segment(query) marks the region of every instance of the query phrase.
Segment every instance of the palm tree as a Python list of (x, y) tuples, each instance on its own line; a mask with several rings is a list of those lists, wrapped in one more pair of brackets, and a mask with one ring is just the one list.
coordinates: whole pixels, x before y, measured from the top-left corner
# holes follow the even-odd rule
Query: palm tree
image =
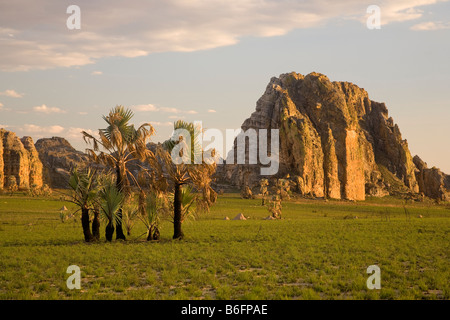
[(152, 191), (142, 199), (142, 203), (140, 206), (140, 217), (143, 222), (147, 228), (147, 241), (160, 239), (159, 224), (160, 226), (160, 215), (162, 211), (165, 211), (164, 202), (161, 196), (160, 196), (155, 192)]
[(94, 218), (93, 216), (92, 227), (92, 234), (95, 241), (98, 241), (100, 238), (100, 208), (98, 204), (99, 203), (95, 203), (93, 208)]
[[(184, 220), (183, 205), (183, 199), (186, 195), (187, 189), (182, 190), (184, 185), (189, 184), (202, 194), (202, 196), (196, 196), (195, 201), (200, 205), (196, 206), (198, 210), (209, 210), (209, 207), (215, 202), (216, 194), (210, 185), (212, 175), (215, 171), (215, 163), (209, 165), (203, 161), (201, 145), (199, 141), (200, 129), (193, 124), (185, 122), (180, 120), (174, 123), (174, 134), (171, 139), (164, 142), (161, 147), (157, 148), (156, 155), (152, 154), (147, 160), (154, 170), (155, 186), (167, 186), (169, 180), (173, 185), (173, 218), (174, 230), (173, 239), (180, 239), (184, 237), (182, 229), (182, 224)], [(183, 159), (190, 160), (190, 164), (184, 162), (176, 164), (171, 156), (172, 152), (176, 146), (181, 147), (174, 150), (179, 150), (179, 156)], [(178, 129), (184, 129), (190, 134), (190, 147), (184, 139), (184, 137), (176, 134)], [(184, 151), (187, 150), (187, 155)]]
[(122, 209), (123, 219), (127, 233), (128, 236), (131, 235), (131, 231), (134, 226), (137, 217), (139, 213), (139, 209), (138, 205), (134, 204), (131, 199), (126, 199)]
[[(72, 190), (69, 201), (80, 207), (81, 211), (81, 219), (84, 236), (86, 242), (90, 242), (98, 238), (96, 233), (94, 237), (90, 230), (89, 210), (93, 208), (98, 190), (98, 183), (95, 171), (88, 169), (84, 172), (80, 172), (75, 168), (71, 173), (69, 180), (69, 185)], [(93, 226), (94, 234), (99, 225), (94, 228), (94, 224)], [(95, 218), (93, 222), (96, 222)]]
[[(196, 201), (197, 197), (194, 193), (192, 185), (183, 185), (180, 191), (181, 207), (181, 215), (180, 219), (182, 224), (186, 220), (191, 217), (195, 218), (195, 217), (198, 212), (196, 209), (197, 202)], [(169, 213), (172, 221), (175, 221), (174, 214)], [(174, 198), (174, 194), (170, 194), (169, 197), (173, 202)]]
[(119, 225), (121, 226), (122, 218), (119, 214), (119, 212), (122, 207), (125, 198), (124, 194), (120, 191), (114, 183), (111, 178), (106, 178), (103, 184), (102, 188), (99, 193), (100, 197), (100, 211), (104, 219), (108, 221), (105, 231), (105, 236), (107, 241), (112, 241), (112, 239), (115, 227)]
[[(132, 178), (134, 182), (138, 185), (136, 179), (128, 169), (127, 164), (133, 160), (144, 160), (150, 156), (151, 151), (147, 149), (146, 145), (148, 140), (155, 132), (153, 126), (148, 123), (144, 123), (137, 130), (130, 122), (134, 114), (131, 110), (126, 109), (122, 106), (117, 106), (110, 111), (109, 116), (102, 116), (108, 125), (106, 129), (98, 129), (99, 139), (84, 131), (82, 132), (85, 142), (94, 145), (92, 149), (85, 150), (95, 162), (110, 168), (116, 173), (116, 186), (119, 191), (125, 191), (129, 183), (128, 177)], [(119, 208), (118, 215), (119, 219), (116, 228), (116, 239), (126, 239), (122, 228), (122, 208)]]

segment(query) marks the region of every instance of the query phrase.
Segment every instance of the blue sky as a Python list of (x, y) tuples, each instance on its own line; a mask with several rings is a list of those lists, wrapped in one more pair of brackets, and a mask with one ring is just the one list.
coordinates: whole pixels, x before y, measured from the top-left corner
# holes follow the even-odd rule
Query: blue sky
[[(254, 110), (257, 100), (263, 93), (271, 77), (293, 71), (304, 74), (315, 71), (325, 74), (333, 81), (349, 81), (367, 90), (372, 100), (384, 102), (408, 143), (413, 155), (418, 154), (431, 166), (435, 165), (450, 174), (450, 149), (448, 145), (450, 110), (450, 2), (429, 0), (405, 1), (318, 1), (314, 2), (253, 0), (227, 1), (176, 0), (166, 1), (96, 1), (95, 5), (87, 1), (6, 1), (0, 0), (0, 126), (32, 138), (64, 136), (79, 150), (85, 148), (79, 130), (95, 130), (104, 127), (102, 117), (115, 105), (121, 104), (135, 111), (135, 123), (152, 122), (157, 130), (154, 141), (161, 141), (171, 135), (171, 122), (181, 118), (188, 121), (202, 121), (204, 128), (237, 129)], [(81, 8), (81, 30), (68, 30), (66, 7), (75, 3)], [(366, 26), (367, 6), (377, 4), (381, 11), (381, 30), (369, 30)]]

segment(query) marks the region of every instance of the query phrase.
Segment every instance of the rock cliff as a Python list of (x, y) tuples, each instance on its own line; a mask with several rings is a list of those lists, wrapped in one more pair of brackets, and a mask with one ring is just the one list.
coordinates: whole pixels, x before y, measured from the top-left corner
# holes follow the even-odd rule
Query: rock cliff
[(77, 167), (81, 169), (90, 165), (90, 161), (88, 155), (73, 148), (66, 139), (59, 137), (53, 137), (51, 138), (45, 138), (37, 140), (35, 146), (39, 154), (39, 157), (44, 166), (44, 173), (45, 183), (49, 184), (52, 188), (67, 188), (71, 169)]
[[(355, 200), (364, 200), (366, 195), (382, 196), (393, 192), (392, 181), (398, 182), (406, 190), (413, 193), (419, 192), (419, 185), (416, 178), (416, 166), (410, 153), (407, 142), (402, 137), (398, 127), (389, 115), (385, 104), (370, 100), (367, 91), (349, 82), (331, 82), (325, 75), (313, 72), (305, 76), (297, 73), (283, 74), (270, 80), (265, 92), (257, 102), (255, 111), (242, 125), (242, 130), (255, 129), (279, 129), (279, 172), (271, 178), (283, 177), (289, 174), (295, 183), (300, 194), (321, 197)], [(256, 186), (260, 177), (260, 163), (256, 165), (228, 163), (218, 170), (223, 179), (241, 187), (246, 184)], [(236, 155), (237, 148), (235, 140), (234, 149)]]
[(33, 143), (32, 137), (25, 137), (20, 139), (12, 132), (0, 128), (0, 190), (7, 186), (7, 182), (10, 177), (14, 177), (18, 187), (21, 189), (27, 189), (34, 185), (36, 187), (40, 188), (43, 184), (43, 167)]
[(422, 193), (426, 196), (444, 201), (450, 201), (450, 175), (445, 174), (437, 168), (433, 167), (429, 169), (427, 165), (420, 157), (416, 156), (412, 159), (418, 170), (416, 172), (416, 177), (418, 182), (419, 190)]

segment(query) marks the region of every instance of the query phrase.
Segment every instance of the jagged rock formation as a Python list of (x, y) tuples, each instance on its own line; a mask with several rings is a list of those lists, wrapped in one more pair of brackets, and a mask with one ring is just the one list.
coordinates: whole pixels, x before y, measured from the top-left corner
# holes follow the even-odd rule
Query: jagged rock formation
[(33, 141), (30, 136), (20, 139), (12, 132), (0, 128), (0, 189), (6, 188), (7, 178), (14, 176), (17, 186), (21, 189), (27, 189), (33, 186), (39, 188), (43, 186), (43, 165), (39, 159), (37, 151), (34, 146)]
[(437, 168), (428, 168), (426, 163), (422, 159), (416, 155), (413, 159), (414, 163), (417, 167), (416, 176), (418, 182), (419, 190), (423, 194), (428, 197), (437, 199), (445, 201), (450, 201), (450, 175), (446, 175)]
[[(389, 116), (385, 104), (370, 100), (367, 91), (351, 83), (345, 82), (332, 82), (323, 74), (311, 73), (306, 76), (290, 72), (271, 79), (262, 97), (257, 101), (256, 110), (242, 125), (242, 130), (255, 129), (279, 129), (280, 139), (279, 161), (280, 165), (278, 174), (271, 178), (282, 177), (288, 174), (296, 182), (299, 194), (340, 199), (364, 200), (366, 195), (383, 196), (392, 190), (392, 184), (416, 194), (419, 190), (415, 172), (416, 168), (409, 150), (407, 141), (403, 140), (399, 128)], [(229, 162), (218, 170), (224, 179), (238, 186), (248, 185), (255, 186), (260, 178), (260, 165), (231, 164)], [(235, 139), (234, 151), (236, 155), (236, 143)]]
[(21, 141), (24, 147), (28, 152), (29, 166), (30, 175), (29, 182), (30, 187), (33, 186), (40, 189), (43, 185), (43, 165), (39, 158), (38, 150), (36, 150), (32, 137), (26, 136), (21, 139)]
[(54, 137), (50, 138), (38, 139), (35, 145), (41, 161), (44, 165), (44, 175), (45, 183), (49, 184), (52, 188), (67, 188), (71, 169), (77, 167), (81, 169), (90, 165), (90, 161), (88, 155), (73, 148), (66, 139), (59, 137)]

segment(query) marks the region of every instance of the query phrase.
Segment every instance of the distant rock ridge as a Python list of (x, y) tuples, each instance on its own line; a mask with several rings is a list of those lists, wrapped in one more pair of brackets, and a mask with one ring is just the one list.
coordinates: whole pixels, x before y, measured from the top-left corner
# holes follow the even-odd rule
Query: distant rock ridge
[[(402, 137), (398, 126), (389, 115), (385, 104), (370, 100), (367, 91), (349, 82), (331, 82), (326, 75), (314, 72), (304, 76), (294, 72), (271, 78), (262, 97), (257, 102), (255, 111), (242, 123), (242, 129), (280, 129), (280, 167), (277, 175), (269, 178), (280, 178), (288, 174), (295, 183), (299, 194), (339, 199), (364, 200), (366, 195), (381, 196), (398, 191), (414, 193), (422, 192), (429, 197), (438, 197), (438, 181), (432, 188), (427, 185), (432, 182), (439, 180), (444, 189), (450, 187), (446, 182), (449, 177), (444, 174), (430, 173), (428, 169), (418, 168), (410, 153), (407, 142)], [(260, 165), (238, 164), (225, 164), (218, 169), (219, 180), (227, 181), (239, 187), (247, 185), (255, 188), (260, 177)], [(237, 146), (235, 139), (234, 147), (235, 155)]]
[(68, 188), (68, 181), (70, 174), (70, 170), (76, 167), (80, 168), (91, 167), (100, 167), (91, 162), (88, 155), (73, 148), (66, 139), (59, 137), (46, 138), (40, 139), (34, 145), (33, 138), (26, 136), (20, 139), (13, 132), (0, 128), (0, 190), (8, 188), (11, 179), (15, 181), (19, 189), (41, 188), (45, 183), (52, 188)]
[(70, 174), (70, 170), (76, 167), (81, 169), (91, 165), (88, 154), (75, 150), (66, 139), (59, 137), (53, 137), (51, 138), (44, 138), (37, 140), (35, 145), (38, 152), (40, 160), (44, 166), (44, 177), (45, 183), (49, 184), (52, 188), (68, 188), (68, 181)]

